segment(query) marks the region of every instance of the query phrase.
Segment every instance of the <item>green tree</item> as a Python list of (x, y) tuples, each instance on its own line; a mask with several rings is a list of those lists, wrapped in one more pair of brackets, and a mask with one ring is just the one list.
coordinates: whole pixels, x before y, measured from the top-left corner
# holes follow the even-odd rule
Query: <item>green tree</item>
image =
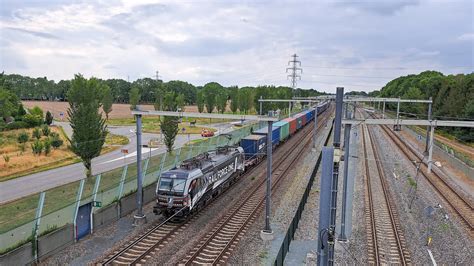
[(21, 105), (19, 100), (17, 96), (11, 92), (0, 87), (0, 116), (4, 119), (6, 119), (11, 116), (14, 116), (19, 107), (19, 105)]
[(52, 132), (51, 131), (48, 125), (43, 125), (42, 130), (43, 135), (46, 136), (50, 136), (48, 135)]
[(137, 87), (133, 87), (130, 91), (129, 95), (130, 107), (131, 110), (136, 110), (137, 106), (138, 105), (140, 100), (140, 96), (139, 89)]
[(82, 75), (78, 74), (72, 82), (67, 96), (69, 104), (68, 114), (73, 133), (71, 141), (71, 150), (82, 159), (84, 165), (87, 170), (87, 176), (91, 176), (91, 162), (93, 158), (99, 156), (105, 140), (107, 129), (106, 130), (105, 120), (100, 112), (101, 103), (97, 96), (101, 93), (99, 81), (94, 78), (87, 80)]
[(112, 93), (110, 88), (108, 85), (104, 84), (101, 89), (102, 91), (102, 108), (106, 116), (106, 120), (108, 120), (109, 116), (109, 113), (112, 111), (113, 99)]
[(17, 114), (16, 114), (18, 118), (22, 118), (25, 114), (26, 116), (26, 111), (21, 103), (20, 105), (19, 103)]
[(199, 113), (202, 113), (204, 110), (204, 94), (202, 90), (199, 90), (197, 93), (197, 98), (196, 102), (198, 109)]
[(43, 142), (43, 147), (45, 155), (49, 155), (51, 151), (51, 142), (49, 138), (47, 139)]
[(44, 114), (42, 109), (40, 107), (36, 106), (32, 107), (34, 108), (29, 109), (29, 113), (32, 115), (40, 117), (42, 119), (44, 118)]
[(56, 149), (63, 145), (63, 140), (58, 136), (60, 135), (54, 132), (52, 132), (51, 135), (51, 144), (54, 149)]
[(22, 144), (27, 142), (29, 139), (29, 135), (24, 131), (23, 131), (18, 135), (17, 139), (18, 143)]
[(45, 119), (45, 123), (48, 125), (51, 125), (53, 121), (53, 117), (52, 113), (48, 110), (46, 113)]
[(239, 105), (239, 103), (238, 88), (235, 86), (229, 88), (230, 92), (229, 94), (230, 100), (230, 108), (233, 113), (236, 113), (238, 109)]
[(225, 90), (223, 89), (217, 93), (216, 98), (216, 105), (218, 112), (223, 113), (224, 113), (227, 105), (228, 96)]
[(216, 106), (216, 98), (217, 94), (221, 92), (223, 88), (219, 83), (213, 82), (211, 82), (206, 84), (203, 88), (203, 92), (204, 100), (206, 107), (208, 113), (212, 113), (214, 109)]
[(34, 143), (31, 144), (33, 154), (40, 155), (43, 149), (43, 143), (41, 141), (37, 140), (35, 140)]
[(38, 139), (38, 141), (41, 137), (41, 133), (40, 128), (36, 127), (38, 128), (35, 128), (32, 132), (32, 137)]
[[(162, 132), (164, 136), (164, 141), (168, 152), (172, 152), (174, 143), (177, 134), (179, 130), (179, 126), (178, 125), (179, 121), (178, 117), (165, 116), (160, 119), (160, 127)], [(167, 111), (175, 111), (179, 108), (183, 107), (184, 103), (184, 98), (182, 94), (176, 94), (168, 91), (164, 97), (164, 109)]]

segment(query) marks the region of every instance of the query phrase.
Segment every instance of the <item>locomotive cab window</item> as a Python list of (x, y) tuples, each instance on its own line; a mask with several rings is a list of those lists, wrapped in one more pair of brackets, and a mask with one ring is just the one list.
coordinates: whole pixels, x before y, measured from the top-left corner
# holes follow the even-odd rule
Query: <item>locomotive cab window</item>
[(183, 192), (185, 187), (186, 181), (186, 179), (170, 178), (163, 177), (160, 179), (160, 183), (159, 190), (165, 191), (178, 192)]

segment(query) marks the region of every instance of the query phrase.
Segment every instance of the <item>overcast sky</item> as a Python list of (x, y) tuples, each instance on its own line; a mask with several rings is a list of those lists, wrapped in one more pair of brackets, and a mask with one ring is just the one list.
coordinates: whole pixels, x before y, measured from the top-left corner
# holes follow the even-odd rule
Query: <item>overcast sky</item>
[(214, 80), (224, 85), (289, 85), (285, 70), (292, 54), (298, 54), (303, 70), (302, 79), (297, 86), (333, 92), (336, 86), (344, 86), (348, 90), (377, 90), (387, 82), (398, 76), (430, 69), (448, 73), (471, 73), (474, 69), (474, 1), (449, 0), (307, 1), (212, 1), (208, 0), (192, 1), (120, 1), (110, 0), (88, 1), (66, 1), (54, 0), (34, 1), (0, 0), (0, 70), (32, 76), (45, 76), (53, 80), (71, 79), (75, 73), (104, 78), (120, 78), (133, 80), (143, 77), (154, 77), (157, 69), (162, 80), (180, 79), (200, 86)]

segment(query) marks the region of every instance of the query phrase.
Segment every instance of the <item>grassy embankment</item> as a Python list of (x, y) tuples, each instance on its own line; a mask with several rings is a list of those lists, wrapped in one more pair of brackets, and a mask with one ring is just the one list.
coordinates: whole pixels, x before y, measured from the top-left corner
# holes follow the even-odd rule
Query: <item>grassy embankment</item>
[[(203, 129), (207, 129), (211, 131), (216, 131), (215, 129), (206, 127), (199, 126), (199, 125), (195, 126), (191, 126), (190, 123), (192, 121), (196, 121), (196, 124), (200, 124), (209, 123), (209, 119), (202, 119), (198, 118), (194, 119), (188, 118), (190, 119), (183, 118), (183, 122), (179, 123), (179, 129), (178, 134), (200, 134)], [(147, 116), (142, 118), (142, 122), (143, 132), (150, 133), (160, 133), (160, 121), (159, 117), (153, 116)], [(135, 120), (132, 118), (118, 118), (114, 119), (109, 119), (107, 124), (111, 126), (130, 126), (135, 125)], [(212, 119), (212, 123), (226, 122), (229, 120), (217, 119)], [(183, 133), (182, 128), (186, 128)]]

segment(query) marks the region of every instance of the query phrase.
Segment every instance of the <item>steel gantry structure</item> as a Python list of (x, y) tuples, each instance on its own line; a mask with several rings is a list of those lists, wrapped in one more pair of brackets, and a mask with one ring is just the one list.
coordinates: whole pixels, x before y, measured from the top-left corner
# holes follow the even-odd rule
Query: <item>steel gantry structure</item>
[(185, 112), (163, 111), (150, 111), (134, 110), (131, 114), (135, 116), (136, 122), (137, 152), (137, 212), (134, 216), (134, 224), (142, 223), (146, 222), (146, 218), (142, 210), (143, 200), (143, 190), (142, 183), (143, 179), (141, 167), (141, 151), (142, 147), (141, 143), (142, 127), (142, 116), (152, 115), (155, 116), (169, 116), (183, 118), (183, 117), (200, 118), (208, 118), (227, 119), (244, 121), (245, 120), (268, 122), (267, 145), (267, 164), (266, 187), (266, 204), (265, 208), (266, 212), (265, 219), (265, 226), (261, 233), (268, 239), (273, 238), (273, 233), (270, 224), (271, 187), (272, 161), (272, 130), (273, 122), (278, 121), (278, 117), (257, 115), (240, 115), (224, 114), (202, 113)]

